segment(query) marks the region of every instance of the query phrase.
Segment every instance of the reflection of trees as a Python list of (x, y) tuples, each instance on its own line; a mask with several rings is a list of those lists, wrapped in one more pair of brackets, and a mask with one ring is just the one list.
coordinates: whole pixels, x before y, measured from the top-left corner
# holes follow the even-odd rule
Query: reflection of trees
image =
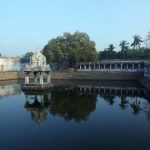
[[(49, 100), (47, 95), (43, 95), (37, 96), (38, 95), (31, 97), (30, 101), (29, 98), (26, 102), (24, 107), (28, 110), (26, 111), (30, 111), (31, 112), (31, 116), (33, 120), (37, 123), (41, 123), (45, 120), (46, 120), (49, 110), (50, 102), (50, 100)], [(31, 103), (31, 98), (34, 101), (32, 102)]]
[(131, 104), (130, 105), (133, 110), (133, 113), (136, 114), (140, 113), (142, 109), (140, 106), (140, 99), (138, 102), (137, 97), (134, 102)]
[(110, 104), (108, 105), (113, 105), (115, 102), (115, 96), (113, 95), (103, 95), (104, 100)]
[(123, 110), (127, 108), (128, 107), (127, 103), (128, 105), (128, 99), (127, 101), (126, 97), (122, 96), (121, 99), (120, 103), (119, 104), (119, 105)]
[(71, 120), (73, 119), (77, 121), (86, 120), (87, 120), (90, 113), (94, 111), (96, 106), (96, 96), (88, 95), (80, 95), (77, 93), (77, 89), (69, 90), (67, 92), (63, 90), (60, 90), (57, 88), (52, 91), (52, 98), (51, 100), (52, 104), (50, 108), (50, 113), (54, 115), (58, 115), (64, 117), (66, 121), (67, 120)]

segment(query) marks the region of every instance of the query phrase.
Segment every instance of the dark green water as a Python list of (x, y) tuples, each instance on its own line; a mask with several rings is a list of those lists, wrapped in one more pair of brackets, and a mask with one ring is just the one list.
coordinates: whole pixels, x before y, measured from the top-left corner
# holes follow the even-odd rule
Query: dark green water
[(0, 150), (19, 150), (17, 149), (26, 150), (82, 150), (97, 150), (101, 149), (106, 150), (116, 149), (133, 150), (133, 149), (140, 150), (150, 150), (150, 111), (149, 94), (146, 89), (145, 89), (137, 83), (133, 82), (88, 82), (82, 81), (78, 82), (52, 81), (54, 86), (51, 90), (40, 93), (30, 91), (22, 92), (20, 84), (14, 81), (8, 82), (0, 82)]

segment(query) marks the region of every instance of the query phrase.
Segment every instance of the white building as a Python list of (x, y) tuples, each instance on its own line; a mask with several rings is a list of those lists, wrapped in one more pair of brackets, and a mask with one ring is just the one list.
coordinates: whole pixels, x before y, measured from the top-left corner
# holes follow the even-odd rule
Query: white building
[(47, 65), (46, 62), (46, 57), (39, 51), (37, 52), (35, 52), (30, 59), (30, 65), (33, 66), (37, 66), (35, 67), (40, 66), (46, 66)]
[(18, 57), (0, 57), (0, 71), (20, 71), (20, 58)]

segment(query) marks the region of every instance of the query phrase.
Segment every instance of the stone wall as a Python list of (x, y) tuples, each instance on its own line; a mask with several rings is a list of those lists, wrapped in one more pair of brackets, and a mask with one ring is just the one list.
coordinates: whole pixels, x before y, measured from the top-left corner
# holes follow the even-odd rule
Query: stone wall
[(8, 80), (21, 79), (23, 78), (23, 74), (20, 72), (0, 72), (0, 80)]
[[(67, 80), (71, 79), (69, 80), (127, 80), (138, 80), (143, 77), (143, 74), (141, 73), (137, 73), (131, 72), (133, 73), (127, 72), (96, 72), (52, 72), (51, 75), (51, 79), (58, 79), (63, 80), (63, 79)], [(22, 72), (0, 72), (0, 80), (9, 80), (20, 79), (24, 79)]]
[(51, 77), (51, 79), (65, 79), (82, 80), (127, 80), (125, 81), (130, 80), (139, 80), (141, 77), (142, 79), (143, 73), (137, 72), (136, 73), (134, 72), (112, 72), (114, 73), (110, 72), (52, 72)]

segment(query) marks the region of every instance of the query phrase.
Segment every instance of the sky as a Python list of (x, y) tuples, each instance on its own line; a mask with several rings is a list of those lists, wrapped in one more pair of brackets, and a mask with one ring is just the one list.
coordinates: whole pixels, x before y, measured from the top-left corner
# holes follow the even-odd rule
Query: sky
[(82, 32), (86, 32), (90, 36), (91, 40), (95, 41), (96, 45), (97, 51), (104, 50), (109, 44), (113, 43), (118, 51), (119, 49), (118, 45), (121, 40), (126, 40), (131, 43), (135, 34), (140, 35), (144, 40), (150, 30), (150, 21), (149, 17), (150, 13), (150, 0), (0, 0), (0, 54), (7, 56), (21, 56), (28, 51), (35, 51), (40, 50), (47, 44), (49, 40), (63, 34), (64, 32), (68, 32), (73, 33), (76, 31)]

